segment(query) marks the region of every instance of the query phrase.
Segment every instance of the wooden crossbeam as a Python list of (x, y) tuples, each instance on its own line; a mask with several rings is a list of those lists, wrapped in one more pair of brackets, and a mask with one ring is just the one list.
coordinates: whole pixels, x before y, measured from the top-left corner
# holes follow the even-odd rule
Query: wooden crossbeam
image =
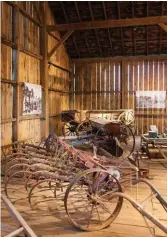
[(158, 25), (166, 32), (167, 32), (167, 25), (163, 23), (159, 23)]
[(51, 25), (47, 25), (47, 30), (50, 31), (61, 31), (80, 30), (86, 30), (90, 29), (111, 28), (121, 27), (134, 26), (149, 25), (153, 25), (161, 23), (167, 23), (167, 16), (157, 16), (155, 17), (149, 17), (137, 18), (125, 19), (113, 20), (95, 21), (87, 22), (73, 23), (67, 24)]
[(135, 55), (137, 56), (131, 56), (121, 57), (123, 56), (115, 57), (108, 57), (102, 58), (98, 57), (94, 58), (88, 58), (76, 59), (72, 59), (73, 62), (78, 63), (86, 63), (103, 62), (109, 62), (107, 61), (114, 62), (128, 61), (141, 60), (167, 60), (167, 55), (153, 55), (145, 56), (137, 55), (139, 56)]
[(48, 54), (48, 58), (50, 58), (58, 48), (58, 47), (64, 43), (69, 37), (73, 32), (75, 30), (73, 30), (66, 32), (66, 33), (61, 39), (52, 49)]
[[(33, 3), (35, 11), (37, 15), (38, 20), (41, 24), (42, 22), (41, 16), (38, 5), (36, 1), (31, 2)], [(39, 4), (40, 4), (40, 3), (39, 2)]]

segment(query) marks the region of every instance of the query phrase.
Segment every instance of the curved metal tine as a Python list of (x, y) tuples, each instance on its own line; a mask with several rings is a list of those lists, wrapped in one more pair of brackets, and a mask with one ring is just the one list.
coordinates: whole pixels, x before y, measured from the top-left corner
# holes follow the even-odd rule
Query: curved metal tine
[(149, 186), (154, 194), (156, 194), (156, 198), (158, 199), (161, 204), (167, 208), (167, 200), (164, 199), (159, 192), (154, 186), (153, 184), (152, 184), (147, 180), (143, 178), (140, 178), (132, 183), (136, 184), (140, 182), (143, 182)]

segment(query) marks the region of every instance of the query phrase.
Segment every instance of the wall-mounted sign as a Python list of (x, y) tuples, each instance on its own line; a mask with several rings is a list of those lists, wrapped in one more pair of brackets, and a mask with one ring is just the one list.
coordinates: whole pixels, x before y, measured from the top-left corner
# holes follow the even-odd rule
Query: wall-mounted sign
[(166, 91), (136, 91), (136, 108), (166, 108)]
[(41, 86), (39, 85), (28, 83), (24, 83), (23, 90), (23, 115), (36, 114), (41, 114), (42, 110), (41, 107), (43, 106), (41, 105), (42, 99), (42, 93)]

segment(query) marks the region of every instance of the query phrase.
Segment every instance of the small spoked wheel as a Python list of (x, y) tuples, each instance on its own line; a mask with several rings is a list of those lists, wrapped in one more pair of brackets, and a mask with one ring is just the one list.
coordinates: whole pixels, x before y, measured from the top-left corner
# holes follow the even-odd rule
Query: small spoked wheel
[(76, 136), (76, 131), (78, 124), (75, 120), (71, 120), (73, 121), (66, 122), (62, 127), (62, 133), (64, 137), (67, 136)]
[(123, 112), (119, 115), (118, 120), (120, 121), (126, 125), (130, 125), (134, 123), (135, 119), (134, 115), (132, 111), (128, 111), (128, 110)]
[(110, 225), (118, 215), (121, 209), (123, 201), (122, 197), (111, 199), (112, 192), (122, 192), (121, 186), (119, 182), (115, 177), (119, 177), (119, 171), (106, 171), (99, 168), (90, 169), (83, 172), (78, 175), (69, 185), (66, 191), (64, 201), (66, 212), (72, 224), (77, 227), (83, 230), (89, 231), (93, 231), (100, 230)]
[(91, 134), (92, 132), (92, 128), (91, 124), (89, 120), (85, 120), (79, 124), (77, 128), (76, 132), (78, 136)]

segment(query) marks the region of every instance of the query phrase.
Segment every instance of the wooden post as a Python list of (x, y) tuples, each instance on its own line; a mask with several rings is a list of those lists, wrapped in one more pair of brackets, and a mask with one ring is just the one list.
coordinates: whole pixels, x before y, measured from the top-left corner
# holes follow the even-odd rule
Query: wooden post
[(19, 82), (19, 67), (20, 49), (20, 33), (19, 28), (20, 30), (19, 19), (19, 8), (16, 6), (14, 6), (13, 9), (13, 29), (12, 27), (13, 33), (13, 40), (16, 46), (16, 48), (14, 49), (12, 49), (12, 80), (16, 82), (17, 82), (15, 89), (14, 87), (13, 100), (13, 117), (17, 120), (13, 122), (12, 127), (12, 140), (13, 142), (19, 140), (19, 125), (20, 107), (20, 102), (19, 104), (20, 96), (20, 86), (18, 82)]
[(40, 30), (40, 47), (41, 53), (43, 57), (43, 60), (41, 60), (40, 67), (40, 72), (41, 84), (44, 89), (44, 95), (45, 93), (44, 100), (44, 109), (45, 125), (45, 136), (46, 138), (49, 134), (49, 105), (48, 100), (49, 102), (48, 85), (48, 34), (46, 29), (47, 21), (47, 13), (48, 7), (47, 2), (41, 2), (40, 5), (41, 8), (40, 11), (42, 15), (43, 21), (42, 19), (43, 25), (43, 26)]

